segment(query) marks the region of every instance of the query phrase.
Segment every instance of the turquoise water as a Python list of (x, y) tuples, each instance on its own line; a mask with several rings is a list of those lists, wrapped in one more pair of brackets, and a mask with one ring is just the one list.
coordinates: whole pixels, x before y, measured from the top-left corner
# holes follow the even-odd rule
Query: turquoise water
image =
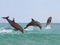
[[(24, 29), (24, 34), (23, 34), (19, 31), (14, 31), (14, 27), (13, 29), (8, 23), (0, 23), (0, 45), (60, 45), (60, 24), (59, 23), (55, 23), (51, 24), (51, 27), (47, 29), (46, 30), (45, 24), (42, 24), (43, 27), (41, 31), (38, 27), (29, 27), (26, 29)], [(27, 24), (21, 23), (20, 25), (24, 28), (26, 25)]]

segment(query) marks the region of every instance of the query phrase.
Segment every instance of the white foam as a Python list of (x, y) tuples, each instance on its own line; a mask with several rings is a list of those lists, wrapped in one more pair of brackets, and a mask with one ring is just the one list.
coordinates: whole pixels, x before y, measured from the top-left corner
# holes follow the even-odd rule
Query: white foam
[(0, 27), (0, 33), (9, 33), (13, 31), (13, 30), (6, 29), (2, 27), (1, 29)]
[(47, 25), (48, 26), (44, 28), (46, 29), (51, 29), (51, 25)]
[(31, 31), (35, 28), (32, 26), (30, 26), (27, 28), (23, 30)]

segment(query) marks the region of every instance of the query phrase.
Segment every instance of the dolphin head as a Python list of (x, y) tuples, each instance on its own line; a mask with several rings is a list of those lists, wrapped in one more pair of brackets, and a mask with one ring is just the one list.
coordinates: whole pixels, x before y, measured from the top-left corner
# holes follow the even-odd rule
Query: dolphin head
[(8, 16), (6, 17), (1, 17), (4, 19), (8, 19), (10, 17)]
[(49, 17), (49, 19), (52, 19), (52, 17)]

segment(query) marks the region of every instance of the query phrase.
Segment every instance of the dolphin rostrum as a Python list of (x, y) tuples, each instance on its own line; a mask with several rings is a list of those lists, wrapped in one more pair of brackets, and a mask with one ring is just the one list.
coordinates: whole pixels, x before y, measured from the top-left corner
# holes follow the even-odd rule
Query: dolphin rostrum
[(33, 18), (32, 21), (28, 23), (24, 29), (25, 29), (30, 26), (38, 26), (41, 30), (42, 26), (41, 23), (37, 21), (36, 22)]
[(11, 26), (15, 28), (15, 30), (20, 30), (23, 34), (23, 29), (19, 24), (15, 22), (14, 18), (13, 17), (13, 21), (9, 19), (9, 16), (5, 17), (2, 17), (2, 18), (7, 20)]

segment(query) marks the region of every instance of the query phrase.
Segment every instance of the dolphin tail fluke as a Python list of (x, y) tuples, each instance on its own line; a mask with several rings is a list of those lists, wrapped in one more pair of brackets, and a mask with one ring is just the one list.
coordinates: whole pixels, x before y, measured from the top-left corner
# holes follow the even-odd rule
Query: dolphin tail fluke
[(8, 16), (6, 17), (1, 17), (4, 19), (8, 19), (10, 17)]

